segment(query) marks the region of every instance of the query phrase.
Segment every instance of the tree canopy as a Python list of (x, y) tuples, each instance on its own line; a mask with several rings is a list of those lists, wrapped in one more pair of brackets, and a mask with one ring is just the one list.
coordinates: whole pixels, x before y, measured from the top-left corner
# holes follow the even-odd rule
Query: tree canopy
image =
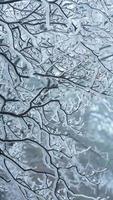
[(103, 200), (107, 199), (112, 200), (113, 192), (112, 141), (113, 137), (112, 130), (112, 117), (113, 107), (112, 103), (113, 93), (113, 49), (112, 45), (113, 35), (113, 8), (111, 0), (51, 0), (2, 0), (0, 3), (0, 199), (3, 200), (26, 200), (89, 200)]

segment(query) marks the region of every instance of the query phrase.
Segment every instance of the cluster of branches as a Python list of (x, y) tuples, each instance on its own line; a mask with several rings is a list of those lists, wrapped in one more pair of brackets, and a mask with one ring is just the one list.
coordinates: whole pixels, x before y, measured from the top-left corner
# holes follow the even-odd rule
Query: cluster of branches
[[(110, 169), (107, 159), (102, 156), (100, 152), (91, 146), (90, 140), (86, 139), (83, 131), (84, 119), (84, 113), (89, 104), (90, 100), (96, 95), (105, 98), (112, 97), (112, 84), (113, 80), (112, 61), (112, 49), (111, 45), (112, 37), (112, 16), (110, 12), (112, 2), (107, 4), (105, 1), (86, 1), (60, 0), (48, 1), (44, 0), (40, 1), (33, 0), (29, 1), (15, 0), (0, 1), (0, 74), (0, 164), (0, 189), (4, 190), (12, 184), (20, 199), (55, 199), (53, 200), (70, 199), (87, 199), (98, 200), (103, 198), (107, 198), (108, 193), (104, 192), (101, 196), (101, 186), (102, 178), (107, 174)], [(12, 190), (12, 196), (14, 197), (14, 193)]]

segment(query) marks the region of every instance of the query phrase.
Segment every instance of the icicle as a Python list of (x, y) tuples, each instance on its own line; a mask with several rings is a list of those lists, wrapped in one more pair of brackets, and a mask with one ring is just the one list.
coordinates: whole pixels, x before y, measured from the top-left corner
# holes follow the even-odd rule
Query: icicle
[(49, 3), (45, 0), (43, 0), (43, 4), (45, 8), (46, 16), (46, 24), (47, 30), (50, 30), (51, 26), (50, 25), (50, 18), (49, 14), (50, 12)]

